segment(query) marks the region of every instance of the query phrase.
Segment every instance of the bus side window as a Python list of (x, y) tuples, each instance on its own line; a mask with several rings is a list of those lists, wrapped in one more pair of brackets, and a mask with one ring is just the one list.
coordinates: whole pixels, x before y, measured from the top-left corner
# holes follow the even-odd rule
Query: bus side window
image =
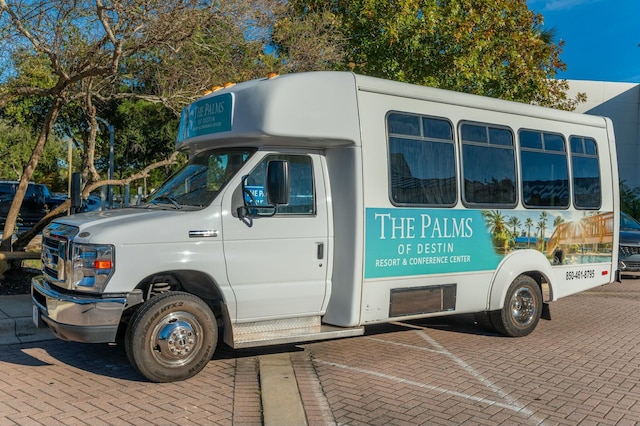
[(601, 205), (601, 187), (599, 163), (596, 141), (594, 139), (576, 136), (570, 137), (571, 157), (571, 163), (573, 178), (573, 201), (576, 208), (585, 209), (599, 209)]
[(464, 182), (463, 200), (467, 204), (486, 205), (490, 204), (508, 207), (514, 207), (517, 201), (515, 153), (512, 132), (506, 128), (476, 123), (465, 123), (460, 126), (462, 145), (462, 166)]
[(456, 203), (455, 154), (452, 127), (449, 121), (438, 118), (398, 113), (390, 113), (387, 118), (388, 139), (389, 143), (388, 149), (390, 198), (395, 205), (411, 205), (452, 206)]
[(564, 138), (560, 135), (533, 130), (521, 130), (519, 134), (521, 167), (522, 171), (522, 181), (523, 203), (527, 208), (569, 208), (569, 179), (566, 147)]

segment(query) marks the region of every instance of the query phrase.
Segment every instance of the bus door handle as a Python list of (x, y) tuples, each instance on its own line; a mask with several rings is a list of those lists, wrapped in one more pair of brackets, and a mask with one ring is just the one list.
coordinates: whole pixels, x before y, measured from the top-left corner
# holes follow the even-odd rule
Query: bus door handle
[(317, 258), (318, 260), (322, 260), (324, 257), (324, 243), (317, 243)]

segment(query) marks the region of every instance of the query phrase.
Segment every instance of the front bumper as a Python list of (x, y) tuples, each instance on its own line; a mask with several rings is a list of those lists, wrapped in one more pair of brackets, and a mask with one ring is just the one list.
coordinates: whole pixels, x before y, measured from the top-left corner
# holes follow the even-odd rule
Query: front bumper
[(38, 312), (34, 314), (34, 321), (38, 315), (59, 339), (89, 343), (106, 343), (115, 341), (121, 317), (127, 303), (127, 297), (111, 297), (107, 298), (89, 295), (74, 295), (61, 293), (51, 288), (41, 275), (32, 279), (31, 294), (34, 305)]
[(637, 258), (632, 261), (626, 260), (619, 260), (618, 266), (621, 274), (624, 275), (640, 276), (640, 262)]

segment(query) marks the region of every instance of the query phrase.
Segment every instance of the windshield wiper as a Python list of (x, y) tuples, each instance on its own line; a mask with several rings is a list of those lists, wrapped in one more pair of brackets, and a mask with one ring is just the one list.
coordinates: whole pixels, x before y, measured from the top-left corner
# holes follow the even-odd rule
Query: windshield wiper
[(154, 203), (157, 201), (165, 200), (170, 202), (176, 209), (181, 209), (182, 207), (182, 205), (176, 201), (177, 200), (172, 197), (166, 196), (162, 196), (153, 200), (153, 204)]

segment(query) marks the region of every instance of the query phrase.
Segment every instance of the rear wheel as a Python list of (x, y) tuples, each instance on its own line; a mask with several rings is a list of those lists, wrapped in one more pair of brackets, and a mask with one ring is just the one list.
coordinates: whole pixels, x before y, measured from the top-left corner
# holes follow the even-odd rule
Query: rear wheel
[(491, 320), (497, 331), (508, 336), (515, 337), (525, 336), (531, 333), (538, 324), (542, 309), (543, 302), (540, 288), (535, 280), (529, 276), (525, 275), (521, 275), (514, 280), (507, 291), (503, 308), (499, 310), (491, 312)]
[(167, 382), (183, 380), (193, 376), (203, 369), (211, 358), (217, 344), (218, 332), (214, 314), (204, 301), (194, 295), (183, 292), (169, 292), (153, 297), (143, 304), (132, 318), (125, 336), (125, 349), (128, 359), (140, 374), (153, 382)]

